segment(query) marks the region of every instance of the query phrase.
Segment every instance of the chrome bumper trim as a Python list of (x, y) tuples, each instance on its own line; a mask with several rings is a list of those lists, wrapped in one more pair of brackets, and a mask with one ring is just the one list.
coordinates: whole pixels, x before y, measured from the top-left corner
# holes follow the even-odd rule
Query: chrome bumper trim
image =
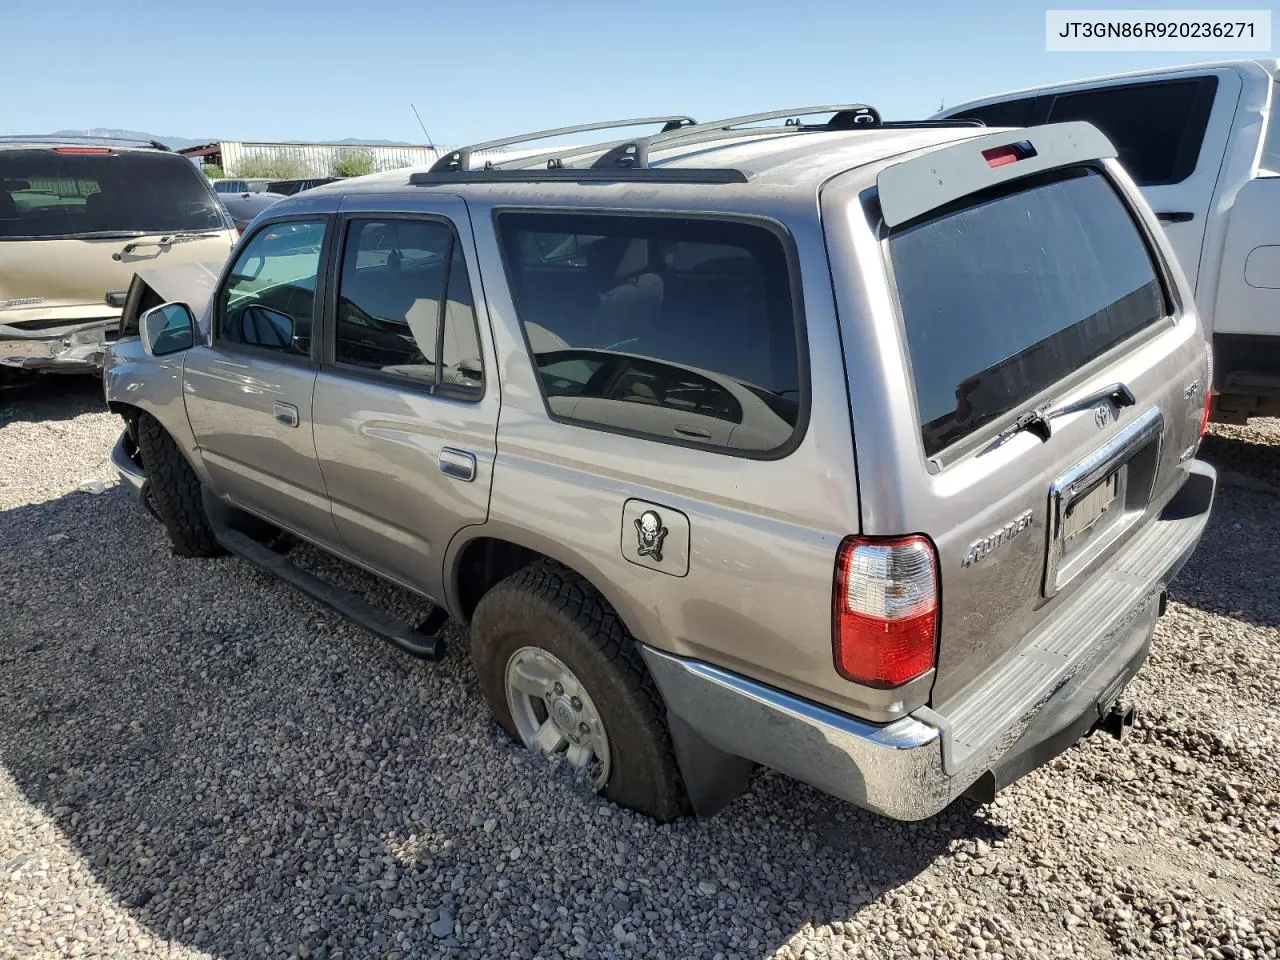
[[(1034, 640), (1043, 648), (1060, 633), (1071, 638), (1076, 652), (1008, 697), (991, 697), (985, 685), (974, 689), (971, 698), (946, 704), (943, 713), (924, 708), (884, 725), (863, 721), (707, 663), (681, 658), (642, 644), (642, 653), (669, 711), (719, 751), (757, 762), (861, 807), (898, 820), (920, 820), (941, 811), (1017, 745), (1019, 738), (1051, 704), (1065, 711), (1079, 699), (1081, 714), (1095, 706), (1086, 681), (1093, 670), (1115, 670), (1118, 679), (1130, 668), (1125, 644), (1139, 630), (1153, 629), (1155, 612), (1151, 605), (1193, 552), (1208, 518), (1216, 481), (1212, 466), (1192, 460), (1187, 481), (1162, 514), (1128, 549), (1143, 559), (1141, 569), (1121, 563), (1118, 570), (1130, 589), (1109, 599), (1123, 602), (1098, 620), (1070, 605), (1052, 630)], [(978, 716), (983, 722), (973, 727), (968, 750), (958, 749), (957, 735)], [(992, 680), (997, 686), (1009, 671), (999, 670)], [(1085, 606), (1095, 598), (1085, 590)]]
[(882, 726), (861, 721), (711, 665), (674, 656), (643, 645), (644, 658), (670, 710), (718, 749), (762, 764), (854, 804), (899, 820), (919, 820), (939, 811), (953, 798), (943, 769), (940, 730), (909, 715)]

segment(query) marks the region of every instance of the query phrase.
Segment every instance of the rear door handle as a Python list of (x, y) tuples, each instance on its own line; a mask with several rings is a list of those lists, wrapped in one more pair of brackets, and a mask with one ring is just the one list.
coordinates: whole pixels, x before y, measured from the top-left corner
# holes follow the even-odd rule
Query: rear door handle
[(272, 410), (274, 419), (281, 424), (290, 427), (297, 427), (299, 423), (299, 415), (297, 407), (292, 404), (279, 401), (274, 401)]
[(1194, 218), (1194, 213), (1186, 211), (1158, 211), (1156, 215), (1159, 221), (1165, 223), (1179, 223), (1192, 221)]
[(445, 447), (441, 449), (438, 460), (439, 471), (444, 475), (467, 482), (474, 480), (476, 473), (476, 458), (473, 454), (452, 448)]

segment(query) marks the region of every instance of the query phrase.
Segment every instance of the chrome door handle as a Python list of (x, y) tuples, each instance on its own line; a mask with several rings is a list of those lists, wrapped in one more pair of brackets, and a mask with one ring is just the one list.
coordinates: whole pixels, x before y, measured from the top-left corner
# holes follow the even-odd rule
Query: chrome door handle
[(465, 481), (472, 481), (476, 474), (476, 458), (473, 454), (448, 447), (441, 449), (438, 460), (439, 471), (446, 476)]
[(272, 408), (273, 416), (276, 421), (281, 424), (290, 427), (297, 427), (299, 423), (299, 415), (297, 407), (292, 404), (279, 401), (275, 401)]

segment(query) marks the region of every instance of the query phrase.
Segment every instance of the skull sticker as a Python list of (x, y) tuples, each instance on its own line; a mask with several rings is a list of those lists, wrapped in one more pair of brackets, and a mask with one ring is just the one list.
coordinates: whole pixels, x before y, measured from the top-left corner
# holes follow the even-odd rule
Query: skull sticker
[(652, 510), (647, 510), (638, 518), (634, 522), (638, 541), (637, 552), (641, 557), (649, 557), (658, 562), (662, 562), (662, 544), (668, 533), (667, 529), (662, 523), (660, 515)]

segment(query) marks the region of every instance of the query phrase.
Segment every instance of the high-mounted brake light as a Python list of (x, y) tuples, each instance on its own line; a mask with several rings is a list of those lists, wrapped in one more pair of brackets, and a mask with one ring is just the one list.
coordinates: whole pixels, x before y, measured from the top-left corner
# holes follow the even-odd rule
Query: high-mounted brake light
[(61, 154), (96, 155), (109, 154), (113, 152), (111, 148), (105, 147), (71, 146), (67, 147), (57, 147), (53, 148), (53, 152)]
[(833, 596), (833, 643), (835, 664), (840, 674), (851, 681), (878, 688), (897, 687), (925, 673), (935, 665), (938, 624), (938, 580), (936, 551), (929, 539), (917, 535), (898, 538), (847, 538), (838, 550)]
[(981, 152), (989, 167), (998, 167), (1036, 156), (1035, 146), (1029, 141), (1020, 141), (1016, 143), (990, 148)]

